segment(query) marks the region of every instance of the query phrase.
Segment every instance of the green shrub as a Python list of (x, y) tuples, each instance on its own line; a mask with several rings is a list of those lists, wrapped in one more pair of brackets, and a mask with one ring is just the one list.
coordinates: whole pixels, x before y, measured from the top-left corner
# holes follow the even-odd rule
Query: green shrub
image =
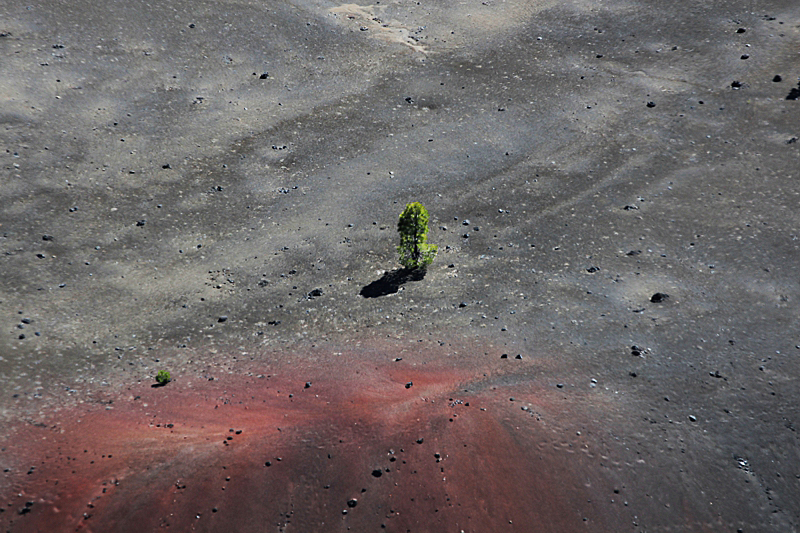
[(155, 380), (156, 378), (157, 383), (161, 385), (164, 385), (171, 381), (171, 376), (169, 372), (165, 370), (160, 370), (157, 374)]
[(427, 243), (427, 237), (429, 216), (427, 210), (418, 202), (408, 203), (398, 220), (398, 231), (400, 235), (400, 244), (397, 248), (399, 255), (399, 261), (406, 269), (415, 269), (427, 266), (435, 259), (439, 246)]

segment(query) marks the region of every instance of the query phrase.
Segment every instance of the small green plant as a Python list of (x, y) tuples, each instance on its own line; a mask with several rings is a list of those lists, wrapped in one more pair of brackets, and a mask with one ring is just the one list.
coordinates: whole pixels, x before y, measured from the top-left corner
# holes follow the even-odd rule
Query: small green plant
[(165, 385), (171, 381), (171, 373), (165, 370), (159, 370), (156, 376), (156, 382), (160, 385)]
[(399, 255), (399, 262), (407, 269), (414, 269), (423, 268), (432, 263), (438, 252), (438, 245), (427, 244), (427, 237), (429, 216), (427, 210), (418, 202), (408, 203), (400, 215), (398, 225), (398, 231), (400, 235), (400, 244), (397, 248)]

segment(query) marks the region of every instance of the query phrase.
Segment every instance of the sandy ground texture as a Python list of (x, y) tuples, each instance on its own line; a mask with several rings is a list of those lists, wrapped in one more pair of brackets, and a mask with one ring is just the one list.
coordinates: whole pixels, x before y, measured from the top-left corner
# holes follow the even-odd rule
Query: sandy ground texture
[[(795, 0), (714, 1), (397, 0), (366, 5), (311, 0), (5, 1), (0, 4), (0, 504), (2, 531), (199, 531), (580, 532), (791, 532), (800, 530), (800, 313), (800, 7)], [(441, 251), (424, 276), (402, 276), (396, 263), (397, 217), (407, 202), (420, 200), (431, 213), (430, 239)], [(161, 369), (171, 371), (173, 382), (152, 388)]]

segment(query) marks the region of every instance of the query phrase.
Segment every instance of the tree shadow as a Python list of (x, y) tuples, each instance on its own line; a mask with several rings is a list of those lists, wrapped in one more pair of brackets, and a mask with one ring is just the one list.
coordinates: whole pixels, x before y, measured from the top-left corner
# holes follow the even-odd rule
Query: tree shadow
[(409, 269), (405, 268), (401, 268), (396, 270), (385, 272), (381, 278), (370, 283), (362, 288), (359, 294), (363, 297), (368, 298), (374, 298), (397, 293), (402, 285), (408, 282), (415, 281), (421, 281), (424, 277), (426, 273), (426, 268)]

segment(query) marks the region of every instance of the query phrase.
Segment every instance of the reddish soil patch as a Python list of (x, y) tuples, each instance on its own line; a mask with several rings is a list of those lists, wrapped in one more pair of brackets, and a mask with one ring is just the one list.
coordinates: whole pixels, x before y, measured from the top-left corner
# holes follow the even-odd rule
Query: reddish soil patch
[(19, 460), (4, 501), (6, 528), (12, 531), (148, 531), (165, 528), (181, 531), (330, 531), (334, 530), (415, 532), (422, 531), (619, 531), (622, 519), (602, 508), (600, 494), (610, 494), (613, 487), (589, 442), (577, 434), (566, 438), (558, 423), (559, 416), (575, 421), (576, 413), (555, 410), (547, 397), (555, 394), (521, 379), (516, 385), (502, 385), (503, 378), (484, 377), (478, 380), (461, 366), (414, 365), (403, 361), (366, 367), (347, 365), (335, 377), (322, 366), (312, 369), (289, 364), (279, 373), (257, 376), (227, 375), (213, 381), (175, 382), (159, 389), (142, 384), (106, 406), (97, 403), (64, 410), (44, 424), (20, 426), (4, 451)]

